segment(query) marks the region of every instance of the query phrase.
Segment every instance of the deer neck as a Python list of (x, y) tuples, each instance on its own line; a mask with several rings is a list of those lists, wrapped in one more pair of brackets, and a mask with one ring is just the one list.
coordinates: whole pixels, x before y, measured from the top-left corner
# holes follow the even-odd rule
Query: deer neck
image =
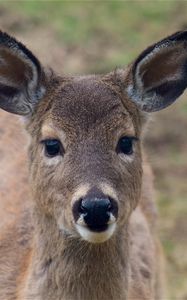
[(40, 218), (37, 223), (34, 241), (33, 254), (30, 267), (31, 271), (28, 278), (27, 286), (26, 299), (51, 300), (87, 300), (91, 298), (94, 300), (107, 300), (126, 299), (128, 280), (128, 232), (126, 227), (123, 231), (117, 234), (107, 242), (100, 244), (92, 244), (83, 241), (77, 238), (73, 238), (65, 235), (59, 231), (56, 224), (51, 220), (43, 220)]

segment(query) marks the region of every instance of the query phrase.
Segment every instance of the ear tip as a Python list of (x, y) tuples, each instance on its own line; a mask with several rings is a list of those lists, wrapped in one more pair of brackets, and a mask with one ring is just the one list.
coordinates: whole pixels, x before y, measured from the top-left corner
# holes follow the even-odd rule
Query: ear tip
[(187, 41), (187, 30), (183, 30), (185, 31), (178, 31), (169, 36), (164, 40), (168, 41), (166, 40), (171, 41), (177, 41), (175, 42), (179, 41), (177, 42)]
[(6, 36), (8, 36), (8, 34), (0, 29), (0, 38)]
[(133, 67), (133, 73), (136, 68), (137, 64), (148, 54), (154, 50), (155, 48), (159, 48), (160, 46), (165, 45), (168, 43), (173, 42), (187, 42), (187, 30), (183, 30), (185, 31), (178, 31), (170, 35), (154, 44), (151, 45), (140, 54), (136, 60)]
[(0, 48), (3, 44), (3, 46), (8, 48), (9, 49), (13, 51), (17, 51), (17, 50), (21, 52), (33, 62), (36, 67), (38, 71), (38, 73), (41, 73), (41, 67), (40, 63), (36, 57), (33, 54), (30, 50), (28, 50), (26, 46), (22, 43), (16, 40), (16, 39), (5, 32), (0, 30)]
[(9, 46), (9, 47), (15, 43), (18, 43), (15, 38), (12, 37), (7, 33), (1, 30), (0, 31), (0, 45), (5, 45)]

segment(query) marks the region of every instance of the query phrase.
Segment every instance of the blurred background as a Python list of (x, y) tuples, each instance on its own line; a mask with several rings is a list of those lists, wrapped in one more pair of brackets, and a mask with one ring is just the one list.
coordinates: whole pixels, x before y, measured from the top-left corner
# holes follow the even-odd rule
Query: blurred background
[[(187, 2), (178, 0), (168, 1), (84, 1), (0, 1), (0, 28), (9, 32), (25, 43), (39, 58), (45, 65), (52, 66), (56, 71), (67, 74), (92, 73), (104, 73), (127, 64), (149, 45), (175, 31), (187, 29)], [(167, 259), (167, 270), (170, 295), (168, 299), (187, 300), (187, 92), (176, 104), (159, 113), (155, 113), (149, 127), (145, 144), (155, 175), (156, 194), (159, 208), (159, 233)]]

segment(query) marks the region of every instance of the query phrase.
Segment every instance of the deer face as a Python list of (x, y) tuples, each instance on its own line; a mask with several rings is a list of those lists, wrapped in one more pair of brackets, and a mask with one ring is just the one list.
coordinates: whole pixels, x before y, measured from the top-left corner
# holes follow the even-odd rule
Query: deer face
[[(115, 230), (126, 223), (131, 212), (136, 205), (140, 195), (141, 179), (141, 160), (139, 136), (140, 122), (136, 108), (134, 115), (129, 105), (125, 107), (119, 95), (103, 81), (98, 78), (84, 78), (71, 79), (68, 83), (60, 83), (53, 95), (51, 101), (51, 106), (44, 116), (43, 120), (39, 126), (40, 114), (35, 113), (33, 126), (39, 127), (36, 140), (35, 133), (31, 144), (31, 162), (32, 186), (34, 186), (34, 198), (41, 210), (50, 216), (55, 218), (60, 230), (72, 236), (79, 236), (91, 242), (101, 242), (106, 240), (113, 234)], [(39, 109), (43, 110), (42, 103)]]
[(29, 150), (31, 181), (35, 211), (47, 219), (49, 224), (53, 221), (59, 233), (68, 237), (81, 238), (92, 243), (100, 243), (106, 241), (126, 224), (132, 211), (136, 207), (141, 191), (141, 149), (140, 145), (142, 125), (141, 119), (142, 111), (151, 112), (164, 108), (176, 100), (187, 86), (186, 66), (187, 56), (187, 32), (180, 32), (173, 35), (148, 48), (125, 70), (119, 70), (106, 76), (93, 76), (73, 78), (62, 78), (49, 75), (41, 66), (33, 54), (20, 43), (7, 35), (1, 32), (0, 37), (0, 107), (10, 112), (27, 116), (27, 129), (31, 137), (31, 142)]

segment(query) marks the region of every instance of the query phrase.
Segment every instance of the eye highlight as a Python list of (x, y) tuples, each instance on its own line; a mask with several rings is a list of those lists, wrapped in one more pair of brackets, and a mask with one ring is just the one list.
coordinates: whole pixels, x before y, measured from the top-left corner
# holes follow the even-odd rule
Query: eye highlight
[(121, 138), (120, 138), (118, 142), (117, 148), (116, 149), (117, 153), (122, 153), (126, 155), (130, 155), (133, 154), (133, 143), (135, 140), (139, 140), (135, 137), (130, 137), (126, 136)]
[(47, 140), (43, 140), (42, 143), (44, 144), (45, 150), (45, 154), (46, 156), (51, 158), (56, 156), (59, 155), (63, 155), (64, 152), (63, 147), (60, 141), (56, 139), (45, 139)]

